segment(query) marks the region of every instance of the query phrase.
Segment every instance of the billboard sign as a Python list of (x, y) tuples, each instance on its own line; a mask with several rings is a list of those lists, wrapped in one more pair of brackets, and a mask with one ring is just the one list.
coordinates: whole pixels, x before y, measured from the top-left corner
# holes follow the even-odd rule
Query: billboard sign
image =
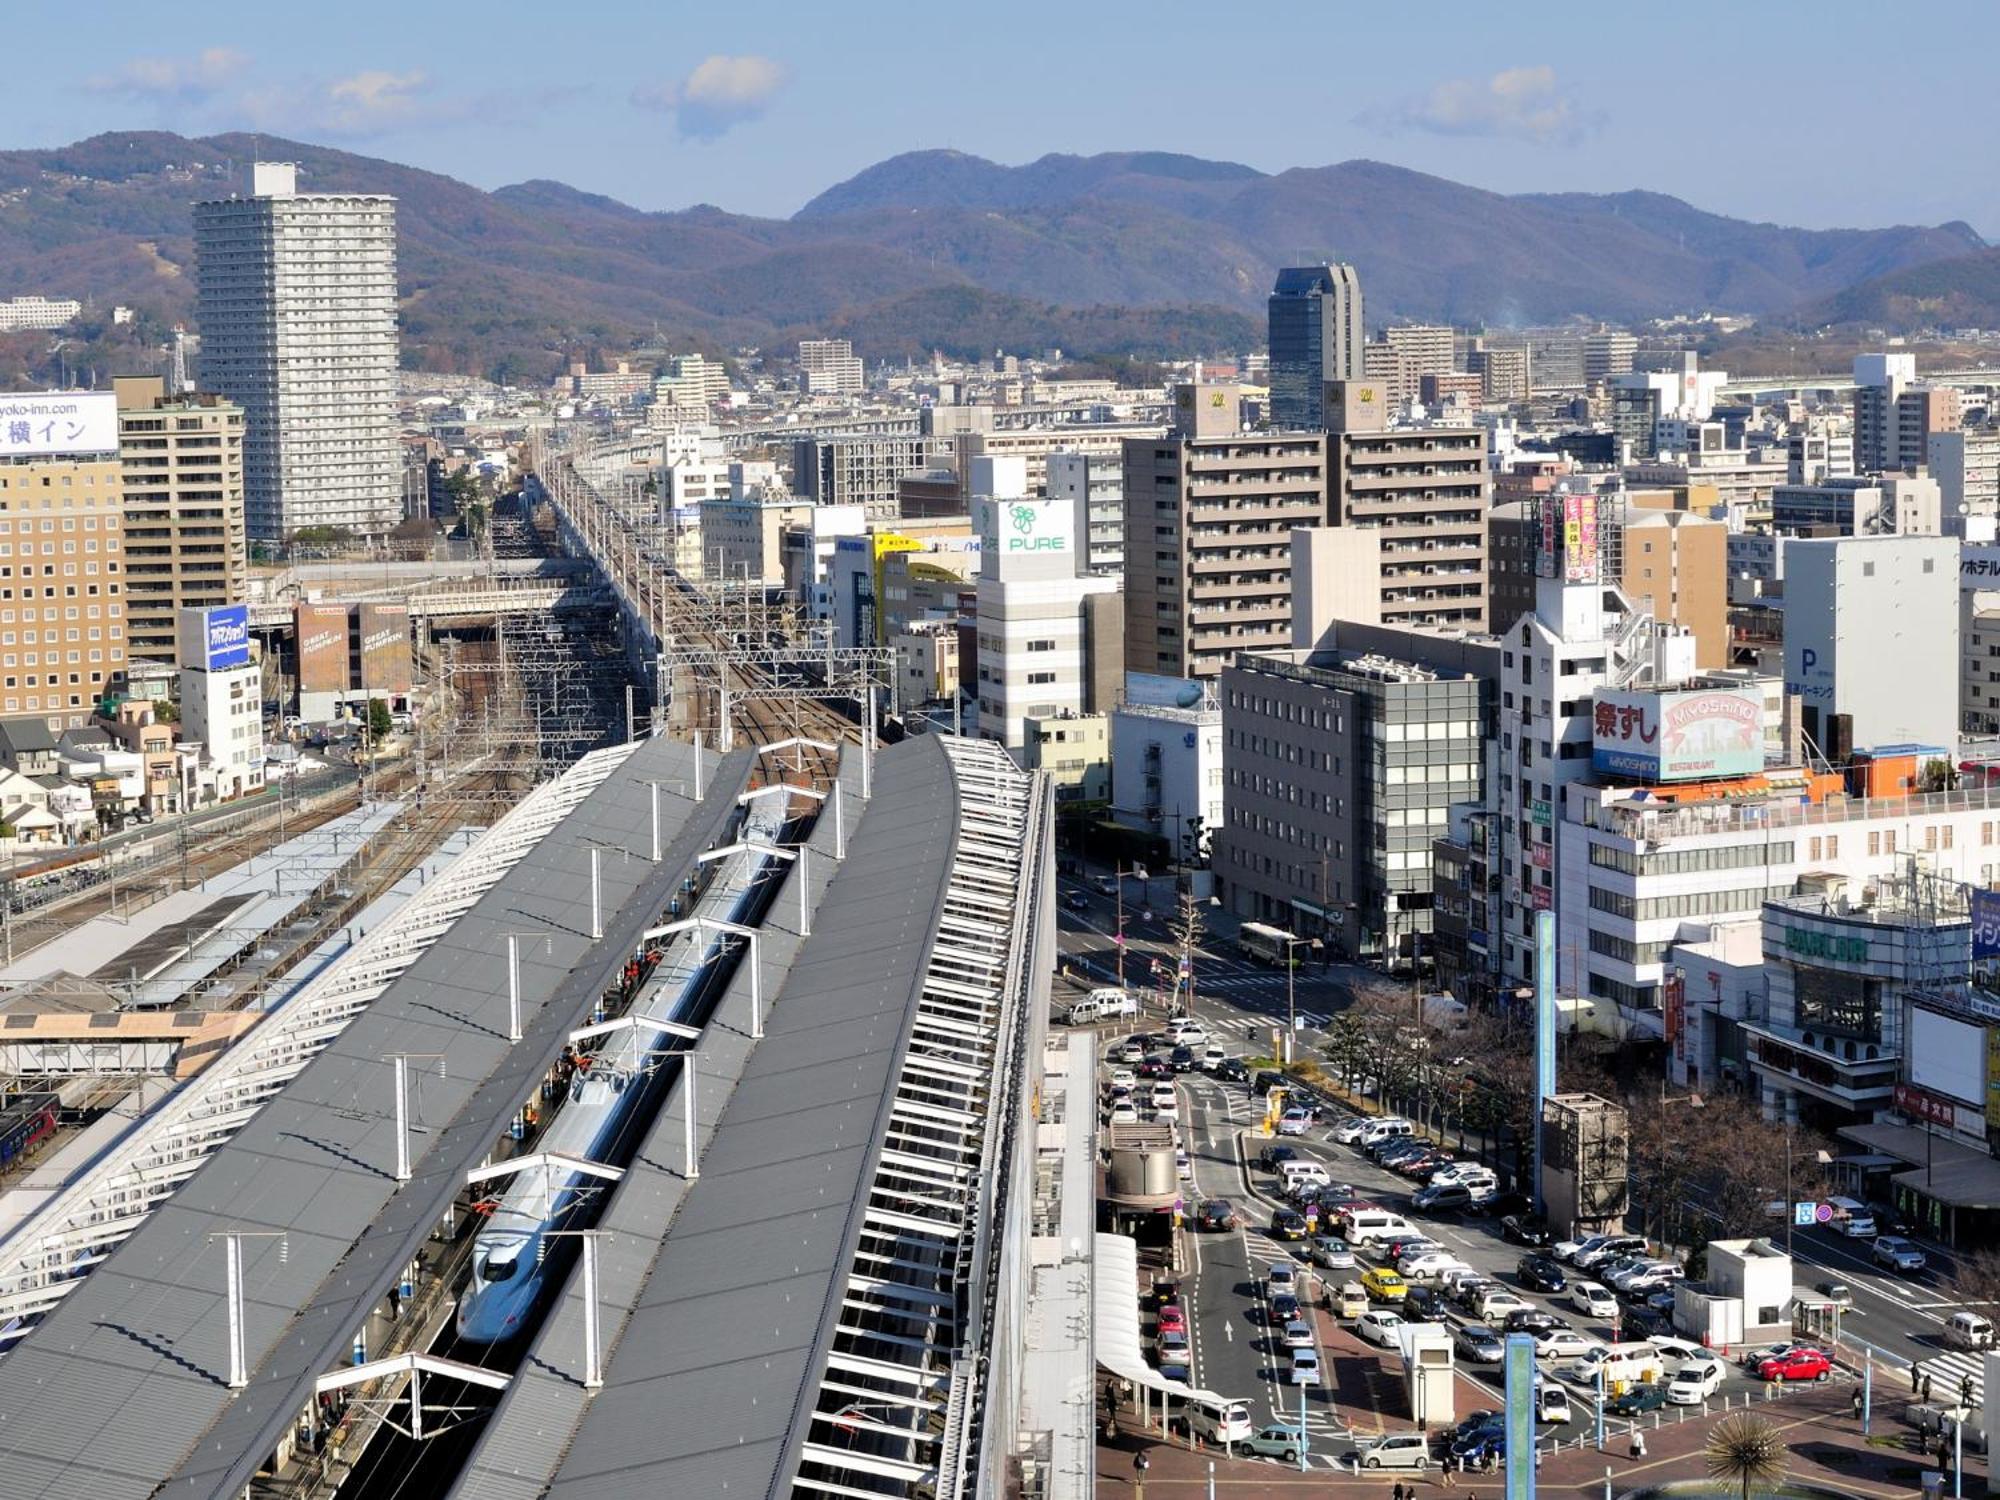
[(0, 394), (0, 460), (118, 453), (116, 395), (109, 393), (71, 391), (39, 394)]
[(178, 616), (177, 639), (180, 667), (216, 672), (250, 664), (248, 605), (236, 605), (183, 609)]
[(413, 675), (409, 611), (405, 605), (362, 604), (357, 610), (357, 627), (360, 637), (361, 689), (368, 692), (405, 693), (411, 689)]
[(1074, 506), (1063, 502), (1015, 500), (996, 507), (1000, 551), (1010, 554), (1066, 553), (1071, 547), (1074, 519)]
[(1595, 770), (1659, 783), (1747, 775), (1761, 771), (1764, 764), (1764, 704), (1760, 691), (1739, 689), (1706, 689), (1682, 692), (1602, 691), (1595, 693), (1592, 763)]
[(1922, 1123), (1939, 1125), (1949, 1129), (1955, 1125), (1956, 1107), (1951, 1101), (1913, 1084), (1898, 1082), (1893, 1087), (1893, 1104), (1897, 1110)]
[(1598, 517), (1597, 496), (1590, 492), (1561, 492), (1540, 497), (1536, 520), (1539, 537), (1536, 571), (1541, 577), (1560, 578), (1567, 582), (1599, 582)]
[(342, 693), (348, 688), (350, 679), (349, 660), (350, 619), (347, 606), (339, 604), (300, 604), (295, 613), (299, 689), (309, 693)]

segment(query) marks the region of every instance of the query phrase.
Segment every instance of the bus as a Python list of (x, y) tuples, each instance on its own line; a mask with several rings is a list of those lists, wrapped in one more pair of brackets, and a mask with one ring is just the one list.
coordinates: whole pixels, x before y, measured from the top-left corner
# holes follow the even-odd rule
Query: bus
[(1258, 923), (1244, 923), (1240, 928), (1237, 941), (1239, 951), (1244, 957), (1281, 967), (1286, 963), (1289, 949), (1294, 947), (1301, 941), (1288, 932)]

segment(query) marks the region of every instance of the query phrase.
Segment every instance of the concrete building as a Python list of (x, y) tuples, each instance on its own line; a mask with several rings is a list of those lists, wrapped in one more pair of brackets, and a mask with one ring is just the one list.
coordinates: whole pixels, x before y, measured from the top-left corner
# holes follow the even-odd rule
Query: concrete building
[[(1958, 733), (1960, 681), (1958, 543), (1948, 538), (1914, 536), (1789, 540), (1785, 548), (1783, 629), (1786, 690), (1801, 697), (1803, 731), (1821, 751), (1837, 761), (1846, 747), (1880, 749), (1909, 742), (1952, 750)], [(1835, 715), (1844, 718), (1846, 728), (1836, 735)]]
[(1022, 459), (1025, 465), (1025, 493), (1032, 498), (1050, 493), (1049, 462), (1056, 454), (1085, 455), (1095, 463), (1107, 459), (1114, 467), (1121, 462), (1124, 444), (1128, 439), (1157, 437), (1167, 429), (1160, 423), (1092, 422), (1042, 426), (974, 429), (950, 433), (945, 461), (959, 477), (962, 514), (976, 493), (972, 486), (973, 462), (981, 457)]
[[(1224, 672), (1220, 686), (1225, 764), (1221, 826), (1215, 835), (1212, 865), (1222, 901), (1234, 915), (1326, 941), (1351, 955), (1412, 955), (1431, 928), (1433, 844), (1448, 828), (1451, 806), (1483, 797), (1497, 642), (1446, 630), (1340, 628), (1341, 643), (1320, 651), (1245, 655)], [(1396, 648), (1407, 655), (1391, 656), (1368, 647)]]
[[(950, 705), (955, 711), (961, 680), (957, 619), (914, 620), (887, 638), (896, 656), (897, 703), (907, 719), (917, 710), (934, 705)], [(956, 731), (956, 712), (950, 714), (951, 727)]]
[(1106, 678), (1124, 668), (1106, 659), (1122, 654), (1122, 620), (1115, 626), (1117, 582), (1084, 573), (1075, 530), (1075, 507), (1070, 502), (1013, 498), (975, 500), (975, 520), (982, 546), (976, 614), (978, 724), (980, 737), (996, 740), (1018, 754), (1025, 746), (1026, 722), (1099, 711), (1109, 706), (1102, 693)]
[(1929, 439), (1933, 434), (1955, 430), (1961, 425), (1959, 393), (1953, 388), (1917, 383), (1914, 354), (1858, 354), (1854, 360), (1853, 424), (1855, 472), (1864, 475), (1922, 466), (1929, 461)]
[(1481, 377), (1484, 400), (1491, 403), (1527, 401), (1532, 391), (1531, 351), (1526, 344), (1496, 343), (1482, 338), (1475, 340), (1466, 357), (1467, 370)]
[(1049, 499), (1065, 500), (1078, 507), (1078, 536), (1087, 539), (1087, 568), (1093, 575), (1122, 578), (1124, 567), (1124, 471), (1122, 451), (1093, 453), (1077, 452), (1054, 452), (1045, 459), (1046, 492)]
[(115, 379), (122, 475), (128, 656), (166, 662), (174, 660), (179, 610), (237, 604), (246, 597), (247, 547), (244, 478), (244, 414), (240, 408), (216, 396), (189, 394), (170, 397), (158, 376)]
[(1634, 604), (1648, 610), (1658, 624), (1676, 626), (1694, 633), (1697, 666), (1707, 671), (1731, 665), (1728, 608), (1728, 526), (1691, 512), (1632, 510), (1623, 523), (1620, 551), (1623, 569), (1616, 575), (1625, 594)]
[(1967, 589), (1960, 592), (1961, 626), (1960, 728), (1968, 735), (2000, 735), (2000, 591)]
[(1588, 384), (1610, 380), (1616, 377), (1632, 373), (1638, 346), (1637, 336), (1622, 330), (1601, 330), (1582, 335), (1581, 342), (1584, 382)]
[(60, 328), (80, 315), (82, 310), (81, 302), (74, 299), (52, 299), (37, 295), (23, 295), (0, 301), (0, 332), (11, 332)]
[[(724, 580), (740, 578), (772, 588), (784, 585), (782, 536), (786, 528), (810, 525), (816, 506), (808, 499), (758, 491), (738, 498), (735, 494), (702, 503), (700, 530), (704, 559), (704, 576)], [(849, 507), (835, 509), (855, 514)]]
[(86, 723), (102, 696), (123, 678), (128, 652), (124, 558), (123, 470), (118, 451), (116, 397), (110, 393), (68, 392), (51, 395), (5, 398), (11, 413), (0, 442), (0, 715), (30, 714), (57, 731)]
[(797, 348), (801, 389), (809, 394), (852, 395), (861, 393), (865, 388), (865, 374), (862, 360), (854, 355), (851, 342), (844, 339), (801, 340)]
[(1793, 426), (1787, 437), (1787, 482), (1794, 485), (1816, 485), (1854, 473), (1854, 445), (1851, 421), (1809, 416)]
[(1455, 368), (1455, 331), (1448, 325), (1407, 324), (1390, 327), (1381, 331), (1379, 340), (1403, 354), (1413, 394), (1422, 376), (1451, 374)]
[(794, 443), (793, 488), (798, 495), (821, 504), (862, 505), (870, 521), (895, 519), (899, 514), (899, 480), (905, 475), (926, 471), (952, 455), (951, 439), (906, 432), (846, 437), (800, 439)]
[(1350, 264), (1332, 264), (1280, 269), (1267, 309), (1270, 362), (1270, 426), (1277, 430), (1315, 430), (1324, 426), (1324, 387), (1327, 381), (1359, 381), (1365, 378), (1363, 295), (1357, 272)]
[(1684, 442), (1662, 445), (1660, 423), (1706, 423), (1714, 409), (1716, 394), (1727, 380), (1725, 371), (1700, 371), (1696, 354), (1685, 354), (1678, 369), (1662, 372), (1634, 371), (1610, 377), (1612, 431), (1621, 448), (1637, 457), (1651, 457), (1667, 448), (1687, 452), (1698, 446)]
[(1990, 521), (2000, 516), (2000, 427), (1989, 423), (1980, 427), (1931, 433), (1927, 443), (1927, 470), (1939, 486), (1944, 534), (1964, 536), (1966, 518), (1977, 517)]
[[(259, 789), (264, 785), (265, 756), (262, 741), (261, 667), (252, 655), (247, 610), (239, 605), (216, 610), (188, 609), (178, 617), (177, 659), (180, 670), (179, 692), (184, 743), (200, 745), (206, 766), (213, 769), (215, 796), (225, 800)], [(403, 645), (407, 654), (407, 623)]]
[(1373, 529), (1381, 541), (1382, 622), (1481, 630), (1486, 627), (1488, 470), (1486, 432), (1479, 428), (1428, 427), (1389, 429), (1383, 392), (1365, 383), (1330, 386), (1325, 397), (1330, 524)]
[(705, 411), (715, 402), (726, 398), (730, 389), (726, 368), (697, 352), (670, 358), (665, 371), (652, 382), (655, 404), (678, 408)]
[(1110, 804), (1113, 794), (1110, 728), (1108, 715), (1101, 713), (1060, 714), (1049, 718), (1030, 716), (1024, 720), (1021, 762), (1024, 769), (1044, 771), (1049, 775), (1058, 804)]
[(1112, 781), (1112, 817), (1121, 825), (1164, 838), (1176, 862), (1190, 864), (1200, 860), (1205, 841), (1222, 822), (1224, 761), (1223, 718), (1219, 704), (1211, 696), (1202, 703), (1186, 706), (1128, 701), (1110, 710), (1108, 717)]
[(1329, 523), (1327, 437), (1321, 432), (1241, 432), (1237, 424), (1237, 388), (1224, 385), (1178, 386), (1175, 429), (1166, 438), (1127, 441), (1123, 460), (1124, 528), (1125, 665), (1128, 670), (1212, 681), (1238, 651), (1284, 649), (1291, 644), (1291, 530)]
[(385, 530), (402, 519), (401, 476), (396, 420), (398, 354), (395, 199), (380, 195), (299, 193), (292, 164), (259, 162), (252, 167), (251, 195), (194, 205), (198, 314), (202, 333), (200, 385), (237, 403), (244, 411), (246, 521), (252, 538), (280, 540), (306, 528), (335, 527), (364, 533)]

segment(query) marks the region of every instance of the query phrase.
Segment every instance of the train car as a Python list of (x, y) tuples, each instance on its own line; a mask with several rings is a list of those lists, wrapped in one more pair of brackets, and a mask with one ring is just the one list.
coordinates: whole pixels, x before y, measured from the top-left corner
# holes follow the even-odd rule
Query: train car
[[(589, 1218), (602, 1182), (583, 1176), (525, 1172), (512, 1178), (506, 1195), (483, 1206), (490, 1217), (474, 1242), (471, 1278), (459, 1302), (456, 1327), (459, 1338), (469, 1343), (505, 1343), (532, 1328), (545, 1285), (546, 1233)], [(615, 1158), (632, 1133), (646, 1126), (642, 1103), (653, 1095), (655, 1054), (673, 1045), (666, 1031), (639, 1027), (616, 1033), (572, 1078), (567, 1099), (552, 1118), (535, 1149), (597, 1162)], [(703, 988), (711, 964), (730, 940), (723, 935), (696, 930), (677, 933), (627, 1013), (663, 1023), (685, 1022)], [(692, 914), (743, 923), (756, 914), (767, 882), (782, 874), (782, 861), (747, 849), (721, 861)], [(785, 818), (763, 798), (742, 826), (742, 839), (775, 845)]]
[(53, 1134), (57, 1127), (58, 1094), (40, 1091), (12, 1096), (0, 1105), (0, 1168), (5, 1168)]

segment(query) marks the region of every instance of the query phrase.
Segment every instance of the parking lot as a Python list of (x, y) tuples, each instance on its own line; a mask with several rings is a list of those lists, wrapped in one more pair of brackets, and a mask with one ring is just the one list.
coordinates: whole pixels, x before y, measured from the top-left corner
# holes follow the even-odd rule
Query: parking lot
[[(1572, 1282), (1591, 1279), (1567, 1266), (1536, 1265), (1524, 1276), (1523, 1260), (1547, 1252), (1503, 1237), (1496, 1214), (1414, 1207), (1421, 1180), (1400, 1176), (1331, 1137), (1346, 1116), (1331, 1114), (1299, 1135), (1265, 1135), (1266, 1105), (1247, 1069), (1241, 1081), (1219, 1079), (1198, 1067), (1171, 1076), (1173, 1122), (1184, 1150), (1185, 1225), (1178, 1239), (1180, 1308), (1186, 1337), (1171, 1342), (1194, 1387), (1248, 1402), (1253, 1427), (1303, 1429), (1307, 1469), (1345, 1469), (1380, 1439), (1414, 1432), (1392, 1317), (1407, 1301), (1422, 1304), (1416, 1317), (1448, 1328), (1454, 1344), (1454, 1419), (1502, 1406), (1498, 1335), (1506, 1313), (1546, 1332), (1552, 1351), (1537, 1366), (1547, 1402), (1538, 1442), (1547, 1451), (1594, 1445), (1598, 1381), (1571, 1363), (1622, 1335), (1631, 1346), (1633, 1303), (1576, 1294)], [(1767, 1400), (1767, 1383), (1735, 1362), (1681, 1341), (1661, 1340), (1631, 1357), (1606, 1384), (1606, 1449), (1624, 1453), (1633, 1424), (1649, 1436), (1689, 1416)], [(1261, 1157), (1272, 1146), (1291, 1149), (1300, 1176), (1337, 1185), (1331, 1192), (1403, 1217), (1430, 1247), (1403, 1245), (1400, 1233), (1381, 1245), (1344, 1246), (1324, 1220), (1305, 1222)], [(1435, 1422), (1423, 1450), (1433, 1464), (1455, 1445), (1475, 1473), (1498, 1442), (1473, 1431), (1457, 1442)], [(1802, 1355), (1785, 1367), (1793, 1382), (1848, 1399), (1852, 1375)], [(1455, 1304), (1427, 1267), (1463, 1265), (1450, 1279), (1484, 1284)], [(1236, 1058), (1249, 1043), (1219, 1027), (1191, 1050), (1198, 1056), (1214, 1045)], [(1146, 1118), (1156, 1081), (1137, 1078), (1135, 1112)], [(1234, 1222), (1204, 1226), (1204, 1205), (1229, 1203)], [(1342, 1287), (1367, 1282), (1371, 1295), (1342, 1307)], [(1708, 1373), (1685, 1381), (1666, 1399), (1671, 1378), (1689, 1364)], [(1270, 1457), (1225, 1462), (1235, 1467), (1279, 1462), (1272, 1443), (1257, 1443)], [(1118, 1056), (1123, 1033), (1113, 1033), (1108, 1051)], [(1437, 1195), (1461, 1206), (1468, 1193)], [(1394, 1272), (1399, 1253), (1409, 1276)]]

